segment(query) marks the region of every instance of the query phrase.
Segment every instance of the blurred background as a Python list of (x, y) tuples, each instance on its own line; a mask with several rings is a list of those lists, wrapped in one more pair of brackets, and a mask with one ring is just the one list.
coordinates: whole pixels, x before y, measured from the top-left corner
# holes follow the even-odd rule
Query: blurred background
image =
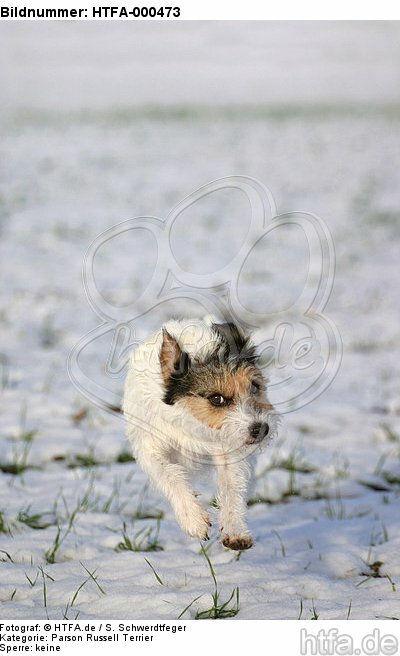
[[(94, 408), (69, 380), (65, 361), (75, 344), (104, 320), (89, 306), (82, 283), (82, 262), (88, 246), (103, 231), (134, 216), (149, 215), (164, 218), (186, 195), (214, 179), (232, 175), (252, 176), (268, 186), (279, 213), (303, 211), (320, 215), (331, 231), (336, 251), (336, 275), (326, 313), (338, 328), (343, 341), (343, 363), (332, 385), (311, 404), (285, 416), (283, 435), (266, 454), (258, 492), (268, 505), (300, 497), (293, 509), (293, 526), (303, 529), (298, 516), (321, 534), (313, 516), (325, 518), (327, 547), (342, 533), (331, 520), (345, 517), (345, 509), (333, 507), (339, 493), (367, 506), (366, 516), (353, 512), (347, 536), (352, 554), (366, 553), (385, 522), (386, 553), (375, 555), (378, 561), (391, 561), (390, 576), (400, 571), (393, 559), (398, 552), (395, 518), (389, 502), (399, 494), (400, 413), (398, 365), (400, 354), (399, 315), (400, 27), (398, 22), (114, 22), (10, 22), (0, 23), (0, 385), (1, 389), (0, 480), (0, 517), (23, 518), (51, 514), (51, 524), (10, 537), (5, 520), (0, 525), (4, 548), (19, 565), (1, 563), (8, 578), (0, 594), (9, 604), (5, 617), (33, 617), (29, 604), (41, 605), (40, 589), (26, 590), (25, 563), (41, 561), (62, 518), (48, 507), (63, 491), (71, 509), (84, 494), (87, 471), (96, 475), (75, 541), (62, 559), (97, 557), (103, 574), (103, 551), (110, 555), (115, 546), (109, 529), (128, 521), (147, 479), (132, 467), (121, 420)], [(178, 263), (189, 272), (211, 274), (234, 256), (249, 226), (248, 207), (235, 189), (203, 200), (178, 218), (171, 234), (171, 248)], [(252, 311), (289, 311), (308, 275), (310, 259), (305, 237), (288, 226), (258, 248), (244, 266), (239, 291), (242, 303)], [(134, 237), (126, 235), (100, 249), (94, 270), (98, 292), (117, 307), (132, 302), (143, 289), (157, 260), (164, 257), (146, 231)], [(302, 583), (295, 601), (284, 571), (271, 596), (267, 589), (252, 602), (251, 594), (265, 573), (279, 573), (271, 548), (270, 517), (289, 545), (288, 554), (298, 554), (298, 533), (283, 533), (281, 506), (267, 506), (251, 509), (259, 545), (260, 573), (255, 568), (247, 606), (245, 582), (240, 591), (248, 617), (297, 617)], [(353, 599), (353, 617), (375, 617), (378, 599), (389, 599), (379, 612), (392, 616), (393, 590), (376, 593), (365, 585), (358, 594), (351, 580), (341, 598), (335, 586), (343, 571), (341, 560), (324, 590), (326, 617), (343, 617)], [(110, 338), (94, 341), (84, 363), (92, 381), (104, 380)], [(188, 571), (192, 571), (193, 553), (171, 518), (163, 522), (162, 540), (186, 555)], [(159, 311), (145, 314), (140, 324), (144, 335), (159, 325)], [(175, 606), (160, 605), (159, 615), (174, 618), (186, 604), (178, 595)], [(108, 575), (119, 586), (118, 572), (126, 570), (115, 553)], [(310, 549), (306, 546), (301, 569), (309, 582)], [(107, 614), (112, 606), (90, 608), (91, 617)], [(113, 614), (125, 614), (130, 588)], [(315, 548), (315, 571), (327, 574)], [(353, 576), (366, 567), (352, 561)], [(291, 573), (298, 576), (298, 563), (294, 557)], [(122, 388), (123, 372), (112, 383)], [(376, 529), (377, 512), (386, 512)], [(160, 313), (166, 319), (171, 309), (167, 305)], [(317, 586), (308, 596), (319, 599)], [(139, 310), (147, 311), (145, 294)], [(87, 529), (88, 509), (94, 512)], [(368, 474), (370, 484), (358, 484)], [(72, 577), (71, 590), (80, 582)]]
[[(98, 321), (84, 296), (81, 278), (82, 257), (92, 240), (105, 229), (137, 215), (164, 216), (189, 193), (214, 179), (235, 174), (253, 176), (270, 188), (279, 213), (308, 210), (322, 217), (332, 233), (337, 253), (336, 281), (328, 313), (341, 330), (350, 367), (345, 379), (350, 404), (371, 395), (378, 406), (391, 394), (384, 386), (359, 376), (357, 357), (370, 353), (368, 371), (375, 357), (392, 359), (391, 348), (398, 347), (396, 287), (399, 192), (400, 27), (396, 22), (273, 22), (45, 22), (10, 22), (0, 26), (1, 145), (0, 213), (2, 279), (1, 289), (4, 377), (21, 377), (21, 385), (29, 391), (36, 377), (52, 376), (65, 383), (65, 354)], [(191, 273), (211, 273), (234, 256), (248, 228), (249, 211), (234, 189), (203, 201), (177, 219), (171, 237), (174, 258)], [(309, 255), (303, 236), (293, 229), (284, 229), (256, 251), (243, 270), (240, 295), (244, 305), (266, 311), (290, 308), (307, 276)], [(162, 258), (148, 232), (125, 236), (99, 250), (94, 273), (99, 291), (109, 302), (121, 305), (131, 302), (145, 286), (157, 257)], [(143, 335), (157, 326), (161, 317), (157, 313), (142, 320)], [(94, 378), (99, 374), (99, 354), (110, 346), (98, 343), (93, 354)], [(44, 371), (43, 348), (49, 371)]]

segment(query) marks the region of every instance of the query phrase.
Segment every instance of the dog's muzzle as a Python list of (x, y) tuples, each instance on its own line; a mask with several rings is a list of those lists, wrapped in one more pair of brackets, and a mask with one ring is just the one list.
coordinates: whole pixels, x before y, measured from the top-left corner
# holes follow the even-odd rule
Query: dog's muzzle
[(268, 435), (269, 431), (269, 425), (264, 422), (254, 422), (249, 428), (249, 437), (246, 444), (255, 444), (259, 443)]

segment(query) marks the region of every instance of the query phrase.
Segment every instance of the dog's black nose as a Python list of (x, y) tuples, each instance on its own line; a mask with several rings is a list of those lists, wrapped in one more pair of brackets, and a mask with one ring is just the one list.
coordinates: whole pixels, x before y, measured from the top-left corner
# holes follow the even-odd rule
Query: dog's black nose
[(249, 428), (250, 439), (251, 443), (257, 443), (262, 441), (267, 435), (269, 431), (269, 426), (267, 423), (255, 422)]

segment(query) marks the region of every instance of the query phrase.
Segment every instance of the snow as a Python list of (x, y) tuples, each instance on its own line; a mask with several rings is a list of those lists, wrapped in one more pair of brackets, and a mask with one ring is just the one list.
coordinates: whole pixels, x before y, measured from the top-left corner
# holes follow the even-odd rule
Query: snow
[[(206, 548), (217, 577), (222, 602), (238, 587), (240, 595), (239, 619), (309, 619), (316, 612), (321, 619), (367, 619), (399, 617), (400, 539), (398, 516), (400, 469), (398, 258), (400, 149), (399, 144), (398, 26), (393, 23), (264, 24), (76, 25), (64, 23), (12, 23), (2, 25), (2, 103), (0, 129), (0, 255), (2, 274), (0, 290), (0, 380), (1, 394), (0, 477), (0, 614), (3, 619), (89, 619), (175, 619), (197, 597), (183, 617), (189, 619), (210, 606), (214, 586), (208, 563), (197, 542), (181, 534), (166, 502), (148, 487), (145, 475), (123, 455), (129, 452), (122, 421), (91, 404), (70, 382), (65, 362), (75, 343), (101, 323), (85, 297), (81, 275), (84, 252), (99, 233), (120, 222), (142, 214), (163, 217), (188, 194), (213, 179), (238, 173), (255, 177), (271, 189), (279, 212), (306, 211), (322, 216), (332, 234), (336, 252), (336, 275), (326, 314), (338, 326), (343, 342), (343, 362), (332, 384), (315, 401), (284, 416), (279, 436), (260, 454), (249, 515), (256, 546), (239, 556), (219, 545), (216, 527)], [(214, 272), (222, 250), (227, 260), (243, 236), (246, 207), (233, 190), (204, 201), (176, 223), (170, 240), (176, 259), (194, 272)], [(279, 307), (283, 312), (304, 282), (308, 254), (303, 241), (288, 229), (253, 253), (240, 278), (240, 296), (249, 309)], [(141, 288), (155, 257), (148, 234), (105, 246), (95, 270), (99, 288), (109, 302), (124, 304)], [(104, 369), (110, 343), (108, 335), (93, 342), (84, 362), (92, 377), (114, 391), (122, 387), (122, 376), (110, 379)], [(140, 334), (150, 333), (171, 310), (169, 304), (141, 317)], [(123, 550), (124, 534), (140, 551)], [(81, 55), (87, 44), (89, 57), (81, 66)], [(212, 500), (212, 488), (205, 487), (204, 499)], [(138, 306), (145, 313), (146, 298)]]

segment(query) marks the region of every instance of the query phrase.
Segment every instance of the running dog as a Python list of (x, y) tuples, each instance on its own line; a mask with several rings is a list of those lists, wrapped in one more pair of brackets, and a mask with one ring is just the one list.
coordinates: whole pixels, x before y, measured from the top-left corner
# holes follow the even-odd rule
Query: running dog
[(171, 505), (180, 526), (188, 534), (201, 540), (209, 539), (210, 513), (200, 502), (189, 482), (189, 473), (202, 464), (215, 465), (218, 490), (216, 498), (223, 546), (236, 550), (249, 549), (254, 543), (246, 522), (246, 494), (250, 475), (249, 456), (275, 432), (277, 417), (266, 395), (266, 381), (257, 365), (256, 348), (238, 326), (231, 322), (217, 323), (211, 318), (188, 320), (171, 320), (132, 352), (126, 380), (122, 410), (126, 419), (127, 433), (137, 462), (149, 477), (155, 488), (165, 495)]

